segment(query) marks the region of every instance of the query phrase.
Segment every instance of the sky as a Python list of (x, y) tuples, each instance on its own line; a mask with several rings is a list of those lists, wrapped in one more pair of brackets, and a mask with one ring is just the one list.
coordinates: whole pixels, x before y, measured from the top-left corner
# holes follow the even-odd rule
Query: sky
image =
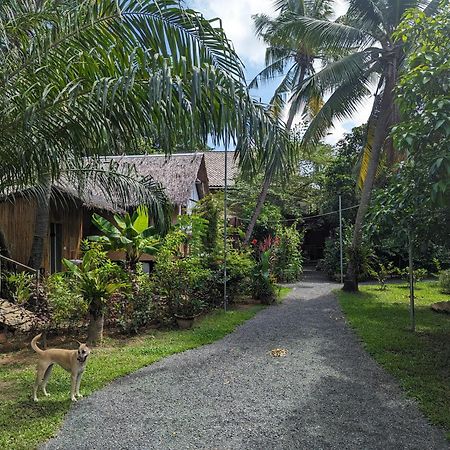
[[(264, 66), (265, 44), (255, 36), (251, 15), (259, 13), (265, 13), (272, 16), (276, 15), (273, 6), (273, 0), (185, 0), (189, 7), (201, 12), (207, 18), (220, 18), (228, 38), (232, 41), (237, 52), (245, 66), (247, 80), (250, 81)], [(354, 127), (367, 121), (370, 111), (370, 99), (361, 106), (357, 115), (343, 121), (334, 123), (334, 128), (330, 130), (330, 134), (326, 137), (325, 141), (331, 144), (335, 143)], [(264, 102), (268, 102), (277, 84), (277, 79), (273, 83), (267, 84), (251, 92), (254, 96)], [(346, 12), (346, 0), (335, 0), (335, 9), (338, 16)]]

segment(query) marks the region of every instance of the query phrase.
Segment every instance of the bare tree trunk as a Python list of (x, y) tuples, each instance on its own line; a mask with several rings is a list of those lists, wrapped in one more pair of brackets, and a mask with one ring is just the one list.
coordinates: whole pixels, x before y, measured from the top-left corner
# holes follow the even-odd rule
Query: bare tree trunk
[(50, 208), (51, 186), (51, 182), (49, 178), (41, 185), (42, 191), (36, 201), (36, 212), (34, 228), (34, 233), (30, 257), (28, 263), (29, 266), (35, 269), (40, 269), (42, 264), (44, 249), (44, 245), (48, 236), (48, 232)]
[(92, 346), (96, 346), (102, 343), (103, 338), (104, 318), (104, 313), (97, 314), (89, 313), (89, 322), (87, 332), (87, 341), (88, 345)]
[(271, 174), (267, 174), (264, 181), (261, 191), (258, 198), (257, 204), (254, 211), (250, 222), (246, 230), (246, 233), (244, 239), (244, 245), (248, 245), (255, 226), (258, 218), (260, 214), (268, 192), (272, 178)]
[[(396, 78), (396, 67), (397, 61), (394, 59), (390, 64), (386, 72), (386, 79), (384, 91), (381, 95), (380, 113), (377, 120), (368, 168), (355, 221), (354, 229), (346, 276), (344, 282), (343, 290), (351, 292), (358, 291), (358, 276), (359, 268), (357, 262), (359, 252), (362, 241), (362, 228), (364, 223), (364, 219), (367, 212), (378, 166), (382, 149), (388, 135), (395, 116), (394, 111), (394, 97), (393, 90), (395, 86)], [(375, 100), (374, 107), (376, 107), (377, 101)]]

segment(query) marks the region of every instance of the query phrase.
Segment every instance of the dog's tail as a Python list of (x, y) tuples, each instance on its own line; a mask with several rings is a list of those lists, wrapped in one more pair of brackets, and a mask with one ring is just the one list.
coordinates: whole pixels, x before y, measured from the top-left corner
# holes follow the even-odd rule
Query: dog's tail
[(37, 341), (41, 338), (42, 334), (43, 333), (39, 334), (32, 339), (31, 344), (32, 349), (37, 353), (41, 354), (45, 352), (37, 346)]

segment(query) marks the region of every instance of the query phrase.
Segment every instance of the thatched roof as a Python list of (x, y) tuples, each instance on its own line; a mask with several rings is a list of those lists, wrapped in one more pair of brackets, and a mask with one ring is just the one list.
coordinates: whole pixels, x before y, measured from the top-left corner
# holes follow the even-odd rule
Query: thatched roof
[[(225, 151), (211, 151), (204, 153), (205, 162), (209, 181), (209, 187), (212, 189), (223, 189), (225, 185)], [(228, 186), (232, 187), (238, 174), (238, 165), (236, 160), (234, 151), (227, 151), (227, 181)]]
[[(191, 196), (193, 186), (197, 182), (203, 183), (199, 192), (200, 198), (209, 192), (208, 180), (203, 153), (180, 153), (168, 156), (159, 154), (141, 155), (111, 156), (101, 158), (108, 166), (113, 160), (118, 164), (117, 171), (123, 165), (124, 169), (130, 166), (134, 166), (136, 173), (144, 177), (150, 176), (164, 188), (170, 202), (175, 205), (187, 206)], [(87, 187), (82, 193), (67, 180), (61, 179), (53, 185), (53, 194), (56, 199), (69, 197), (88, 208), (105, 210), (115, 212), (123, 211), (120, 207), (105, 196), (104, 192), (96, 185)]]
[(193, 186), (199, 178), (199, 174), (202, 164), (204, 165), (203, 153), (186, 153), (184, 154), (173, 154), (169, 156), (163, 155), (143, 155), (123, 156), (109, 157), (105, 158), (108, 162), (114, 160), (122, 164), (133, 165), (140, 176), (150, 176), (164, 187), (167, 195), (172, 204), (186, 206), (191, 196)]

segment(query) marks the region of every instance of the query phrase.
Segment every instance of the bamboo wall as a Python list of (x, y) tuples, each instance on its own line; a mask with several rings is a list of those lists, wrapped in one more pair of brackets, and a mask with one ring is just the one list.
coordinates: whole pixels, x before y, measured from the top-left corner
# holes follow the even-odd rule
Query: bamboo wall
[[(31, 199), (17, 197), (13, 203), (9, 201), (0, 203), (0, 227), (4, 234), (12, 258), (26, 265), (30, 255), (33, 238), (36, 209), (36, 202)], [(83, 209), (71, 203), (65, 204), (52, 204), (49, 223), (58, 223), (62, 224), (62, 257), (69, 259), (74, 259), (79, 257), (79, 251), (83, 229)], [(42, 266), (46, 271), (50, 271), (50, 266), (49, 235), (44, 245), (44, 253)]]

